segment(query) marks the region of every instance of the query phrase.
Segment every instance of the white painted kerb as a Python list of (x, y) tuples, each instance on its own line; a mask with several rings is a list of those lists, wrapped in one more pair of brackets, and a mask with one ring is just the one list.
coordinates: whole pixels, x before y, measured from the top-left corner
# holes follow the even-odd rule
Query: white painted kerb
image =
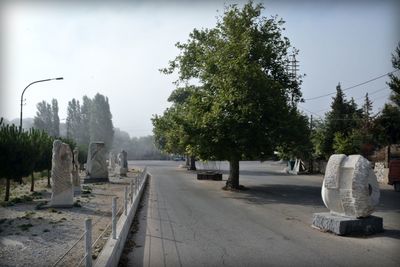
[(151, 175), (144, 169), (144, 178), (140, 185), (139, 191), (134, 197), (133, 203), (128, 205), (128, 214), (126, 215), (123, 213), (120, 217), (117, 223), (116, 229), (117, 235), (117, 239), (113, 239), (111, 235), (107, 241), (94, 265), (94, 266), (99, 267), (114, 267), (118, 266), (119, 260), (125, 245), (125, 242), (127, 237), (134, 217), (141, 197), (144, 191), (146, 183), (148, 179)]

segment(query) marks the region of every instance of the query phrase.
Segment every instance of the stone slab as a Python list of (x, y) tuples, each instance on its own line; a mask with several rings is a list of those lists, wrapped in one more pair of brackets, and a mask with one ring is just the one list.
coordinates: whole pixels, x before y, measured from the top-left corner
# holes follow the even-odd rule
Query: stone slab
[(383, 219), (380, 217), (370, 215), (370, 216), (363, 218), (353, 218), (336, 215), (335, 215), (328, 212), (324, 213), (313, 213), (313, 219), (312, 226), (322, 230), (331, 232), (340, 235), (364, 234), (369, 235), (381, 232), (383, 231)]
[(109, 182), (109, 178), (108, 177), (106, 178), (96, 178), (86, 177), (83, 182), (84, 184), (95, 183), (107, 183)]
[(197, 179), (200, 180), (212, 180), (221, 181), (222, 179), (222, 175), (221, 173), (213, 172), (201, 172), (197, 174)]

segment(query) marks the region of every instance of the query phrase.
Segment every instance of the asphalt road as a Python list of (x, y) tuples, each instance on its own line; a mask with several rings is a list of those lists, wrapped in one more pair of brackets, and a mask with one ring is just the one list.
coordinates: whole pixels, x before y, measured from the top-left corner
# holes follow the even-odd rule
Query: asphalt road
[[(288, 175), (281, 172), (283, 166), (269, 162), (241, 162), (240, 182), (249, 189), (241, 192), (229, 192), (221, 190), (225, 181), (197, 181), (195, 173), (178, 167), (183, 162), (161, 161), (130, 162), (130, 166), (147, 167), (152, 176), (140, 210), (138, 231), (131, 237), (136, 245), (127, 254), (129, 266), (320, 266), (400, 266), (400, 193), (394, 192), (393, 188), (385, 185), (381, 185), (381, 202), (375, 215), (383, 218), (385, 231), (381, 234), (371, 236), (341, 237), (319, 231), (311, 227), (313, 213), (327, 211), (322, 201), (320, 191), (323, 177), (319, 175)], [(221, 164), (221, 170), (227, 170), (227, 164)], [(227, 179), (226, 171), (222, 178)]]

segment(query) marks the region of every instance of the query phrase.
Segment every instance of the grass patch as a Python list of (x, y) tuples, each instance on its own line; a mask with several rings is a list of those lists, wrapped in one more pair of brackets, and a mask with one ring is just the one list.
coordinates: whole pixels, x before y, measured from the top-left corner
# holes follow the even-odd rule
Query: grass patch
[(2, 207), (6, 207), (13, 206), (16, 204), (10, 201), (2, 201), (0, 204)]
[(48, 211), (52, 213), (58, 213), (58, 211), (54, 208), (49, 208)]
[(40, 199), (42, 197), (42, 193), (40, 192), (32, 192), (30, 196), (34, 199)]
[(22, 215), (23, 220), (24, 219), (28, 219), (32, 218), (33, 215), (37, 213), (33, 211), (26, 211), (23, 217)]
[(17, 226), (19, 228), (23, 231), (27, 231), (32, 227), (34, 226), (30, 223), (26, 224), (22, 224)]
[(16, 203), (14, 204), (21, 203), (30, 202), (34, 199), (30, 196), (28, 195), (24, 195), (20, 197), (16, 197), (11, 200), (11, 202)]

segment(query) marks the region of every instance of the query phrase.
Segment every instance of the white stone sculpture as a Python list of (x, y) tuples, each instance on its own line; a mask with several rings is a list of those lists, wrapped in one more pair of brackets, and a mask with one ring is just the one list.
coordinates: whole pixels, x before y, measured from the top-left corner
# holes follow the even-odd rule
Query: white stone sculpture
[(72, 166), (72, 155), (71, 150), (68, 144), (63, 143), (59, 140), (55, 140), (53, 143), (52, 160), (52, 194), (50, 204), (50, 206), (55, 207), (71, 207), (73, 204), (73, 189), (71, 176)]
[(73, 152), (73, 166), (71, 174), (72, 174), (72, 181), (74, 189), (74, 193), (75, 195), (80, 194), (81, 190), (80, 182), (79, 169), (79, 164), (78, 160), (79, 152), (78, 148), (75, 148)]
[(84, 181), (85, 183), (90, 182), (95, 182), (108, 181), (108, 172), (106, 160), (106, 151), (104, 142), (91, 142), (89, 147), (86, 172), (87, 176)]
[(114, 153), (112, 152), (110, 152), (109, 155), (109, 169), (112, 171), (114, 171), (116, 166), (116, 158)]
[(118, 154), (119, 168), (119, 174), (122, 176), (126, 176), (128, 171), (127, 154), (127, 152), (123, 150)]
[(374, 207), (378, 204), (380, 194), (376, 176), (370, 165), (369, 161), (360, 155), (352, 155), (348, 156), (341, 154), (336, 154), (331, 156), (328, 162), (322, 187), (322, 198), (325, 205), (333, 214), (355, 218), (366, 217), (373, 213)]

